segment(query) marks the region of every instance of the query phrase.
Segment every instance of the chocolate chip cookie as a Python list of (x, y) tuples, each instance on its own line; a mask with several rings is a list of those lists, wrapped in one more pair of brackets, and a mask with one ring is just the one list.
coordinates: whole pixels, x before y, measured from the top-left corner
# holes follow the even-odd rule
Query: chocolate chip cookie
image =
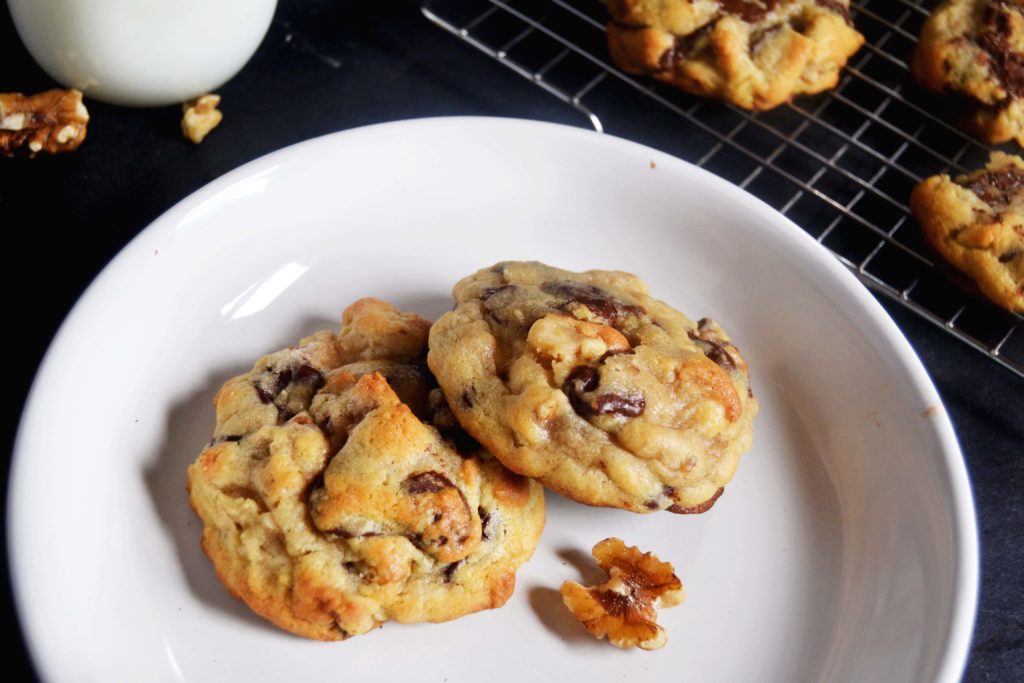
[(309, 638), (334, 641), (366, 632), (385, 622), (447, 621), (473, 611), (502, 606), (513, 592), (516, 569), (532, 555), (544, 523), (543, 487), (509, 471), (483, 450), (456, 450), (455, 442), (429, 424), (436, 418), (446, 433), (455, 429), (424, 363), (429, 322), (377, 300), (364, 299), (346, 309), (340, 335), (325, 330), (258, 361), (252, 371), (228, 381), (215, 397), (217, 419), (213, 439), (189, 470), (190, 502), (204, 523), (203, 546), (225, 586), (258, 613), (284, 629)]
[(913, 73), (921, 85), (937, 93), (950, 93), (960, 96), (965, 102), (964, 127), (984, 141), (995, 144), (1013, 140), (1024, 147), (1024, 4), (1019, 0), (947, 0), (925, 22), (912, 63)]
[(985, 296), (1008, 310), (1024, 314), (1024, 159), (995, 151), (986, 167), (953, 179), (945, 175), (929, 177), (917, 186), (911, 195), (911, 208), (931, 244), (951, 264), (971, 277)]
[(847, 60), (863, 45), (863, 36), (853, 28), (848, 0), (609, 0), (608, 40), (611, 57), (618, 66), (629, 73), (645, 74), (694, 94), (721, 98), (745, 109), (767, 110), (786, 102), (796, 95), (817, 93), (834, 87)]
[(679, 513), (702, 512), (712, 505), (734, 473), (740, 454), (749, 447), (757, 404), (750, 387), (748, 366), (723, 330), (709, 319), (696, 323), (649, 295), (645, 283), (633, 274), (605, 271), (571, 272), (535, 263), (505, 262), (465, 278), (454, 286), (455, 309), (441, 317), (431, 330), (428, 362), (460, 424), (508, 467), (580, 502), (641, 512), (664, 510)]

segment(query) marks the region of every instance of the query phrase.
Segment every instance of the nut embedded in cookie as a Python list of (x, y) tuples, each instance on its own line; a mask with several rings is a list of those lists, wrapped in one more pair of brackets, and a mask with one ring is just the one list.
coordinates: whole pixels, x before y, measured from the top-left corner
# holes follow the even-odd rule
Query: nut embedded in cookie
[(504, 262), (463, 279), (453, 288), (457, 305), (431, 328), (428, 362), (448, 401), (449, 407), (465, 430), (512, 470), (532, 478), (578, 502), (645, 513), (660, 510), (682, 513), (704, 512), (733, 476), (741, 453), (750, 447), (753, 419), (758, 407), (751, 390), (748, 366), (723, 330), (708, 318), (696, 323), (649, 295), (646, 284), (633, 274), (609, 271), (569, 272), (538, 263)]
[[(224, 585), (254, 610), (282, 628), (312, 639), (336, 640), (362, 634), (391, 619), (400, 622), (442, 621), (505, 604), (514, 587), (516, 569), (532, 555), (545, 521), (542, 486), (510, 472), (472, 441), (453, 438), (454, 425), (444, 420), (437, 430), (430, 420), (445, 413), (424, 363), (429, 322), (376, 299), (364, 299), (347, 308), (341, 333), (320, 332), (258, 361), (252, 371), (228, 381), (216, 396), (217, 424), (213, 440), (189, 469), (190, 502), (203, 522), (203, 546)], [(456, 443), (477, 448), (456, 450)]]
[(984, 295), (1003, 308), (1024, 314), (1024, 158), (994, 151), (986, 167), (952, 179), (947, 174), (928, 177), (914, 189), (910, 201), (911, 209), (931, 245), (949, 263), (972, 278)]
[(636, 647), (646, 650), (660, 649), (667, 641), (667, 633), (656, 621), (656, 608), (679, 605), (684, 599), (683, 586), (670, 563), (660, 561), (653, 553), (641, 553), (637, 547), (627, 547), (619, 538), (608, 538), (595, 545), (592, 553), (599, 567), (609, 575), (608, 581), (598, 586), (586, 587), (570, 580), (562, 584), (561, 591), (565, 605), (593, 636), (599, 639), (607, 637), (611, 644), (624, 649)]
[(834, 87), (847, 60), (861, 47), (864, 37), (854, 29), (847, 0), (609, 0), (608, 44), (612, 60), (626, 72), (650, 76), (694, 94), (720, 98), (746, 109), (767, 110), (786, 102), (796, 95), (817, 93)]

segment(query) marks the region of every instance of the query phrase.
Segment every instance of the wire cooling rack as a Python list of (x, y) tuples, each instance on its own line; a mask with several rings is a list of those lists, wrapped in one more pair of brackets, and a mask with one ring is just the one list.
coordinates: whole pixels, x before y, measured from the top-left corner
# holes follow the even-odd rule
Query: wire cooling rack
[[(907, 67), (922, 24), (935, 2), (916, 0), (855, 0), (850, 7), (857, 27), (866, 37), (865, 47), (852, 59), (837, 88), (828, 94), (802, 98), (769, 112), (756, 114), (623, 73), (608, 61), (606, 45), (606, 7), (598, 0), (426, 0), (421, 11), (429, 19), (577, 110), (595, 130), (612, 132), (632, 121), (632, 138), (701, 166), (749, 191), (783, 213), (825, 246), (869, 288), (893, 299), (1024, 378), (1024, 318), (1001, 309), (955, 285), (924, 242), (906, 203), (913, 187), (925, 177), (938, 173), (959, 173), (986, 162), (989, 150), (952, 126), (951, 104), (921, 91), (914, 84)], [(635, 134), (635, 120), (650, 122), (641, 139)]]

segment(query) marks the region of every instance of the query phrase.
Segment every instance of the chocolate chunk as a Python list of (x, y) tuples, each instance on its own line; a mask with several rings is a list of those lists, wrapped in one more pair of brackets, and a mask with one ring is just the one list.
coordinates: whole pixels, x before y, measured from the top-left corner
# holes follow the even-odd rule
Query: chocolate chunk
[(645, 401), (642, 395), (636, 395), (624, 396), (616, 394), (604, 394), (597, 397), (594, 402), (593, 411), (597, 415), (616, 414), (628, 417), (637, 417), (643, 414), (645, 410)]
[(1009, 251), (1001, 255), (997, 260), (1001, 263), (1008, 263), (1021, 255), (1024, 251), (1024, 250), (1017, 248)]
[(324, 377), (317, 369), (310, 365), (304, 363), (296, 368), (285, 369), (276, 371), (271, 370), (263, 373), (253, 385), (260, 401), (265, 404), (274, 404), (278, 407), (280, 420), (288, 420), (297, 413), (292, 410), (287, 410), (282, 406), (276, 403), (277, 398), (289, 384), (296, 383), (308, 387), (314, 392), (324, 384)]
[(699, 332), (691, 331), (687, 333), (691, 340), (695, 341), (701, 348), (706, 357), (724, 369), (729, 370), (735, 370), (737, 366), (730, 353), (726, 350), (724, 346), (708, 339), (700, 336)]
[(756, 22), (762, 19), (777, 6), (779, 0), (718, 0), (721, 7), (727, 13), (738, 16), (743, 20), (747, 22)]
[(210, 442), (208, 446), (213, 446), (221, 443), (228, 442), (238, 442), (244, 437), (240, 435), (222, 435), (214, 437)]
[(444, 579), (445, 583), (449, 583), (452, 581), (454, 574), (457, 569), (463, 562), (463, 560), (459, 560), (446, 565), (443, 571)]
[(958, 179), (958, 184), (972, 192), (983, 201), (991, 206), (996, 207), (1006, 206), (1010, 201), (1013, 195), (1024, 188), (1024, 170), (1016, 167), (985, 172), (972, 178)]
[(292, 374), (290, 370), (284, 370), (275, 372), (268, 371), (262, 374), (254, 384), (259, 400), (265, 404), (273, 403), (274, 399), (282, 392), (289, 382)]
[(567, 395), (574, 410), (581, 415), (592, 414), (592, 408), (582, 396), (583, 393), (595, 390), (599, 384), (599, 373), (597, 369), (587, 366), (578, 366), (571, 371), (563, 385), (563, 392)]
[(706, 501), (697, 505), (684, 508), (678, 505), (673, 505), (667, 508), (668, 511), (677, 514), (700, 514), (705, 512), (711, 508), (718, 499), (724, 492), (724, 487), (718, 489), (712, 497)]
[(454, 484), (444, 475), (438, 472), (429, 471), (411, 475), (403, 481), (403, 488), (407, 493), (412, 494), (435, 493), (448, 488), (455, 488)]
[(324, 380), (322, 373), (311, 365), (303, 364), (292, 374), (292, 381), (304, 384), (316, 390), (323, 386)]
[(660, 507), (658, 502), (652, 500), (644, 502), (644, 506), (648, 509), (652, 510), (656, 510)]
[(676, 62), (693, 58), (705, 51), (711, 46), (710, 38), (716, 24), (712, 21), (689, 35), (676, 36), (672, 47), (665, 51), (659, 59), (659, 70), (669, 70)]
[(488, 526), (491, 518), (490, 514), (481, 507), (478, 507), (478, 512), (481, 522), (481, 536), (482, 540), (490, 540), (490, 538)]
[(616, 326), (629, 315), (642, 316), (645, 312), (642, 307), (622, 302), (606, 291), (595, 286), (571, 281), (561, 281), (559, 282), (546, 282), (541, 285), (541, 290), (550, 295), (565, 300), (558, 308), (565, 310), (574, 303), (582, 305), (589, 309), (592, 314), (602, 319), (608, 324)]
[(1011, 96), (1020, 97), (1024, 92), (1024, 55), (1014, 51), (1010, 41), (1012, 30), (1010, 12), (1020, 12), (1019, 3), (996, 0), (986, 6), (982, 16), (982, 28), (979, 33), (978, 44), (988, 55), (990, 69)]

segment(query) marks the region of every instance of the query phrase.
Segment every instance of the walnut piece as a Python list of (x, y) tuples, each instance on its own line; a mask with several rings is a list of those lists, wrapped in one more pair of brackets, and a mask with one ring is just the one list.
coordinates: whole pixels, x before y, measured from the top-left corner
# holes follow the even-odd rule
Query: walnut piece
[(194, 143), (199, 144), (221, 121), (223, 117), (222, 113), (216, 109), (221, 99), (219, 95), (213, 94), (207, 94), (183, 103), (183, 117), (181, 123), (181, 128), (184, 135)]
[(619, 538), (608, 538), (595, 545), (592, 553), (599, 567), (610, 575), (608, 581), (601, 585), (587, 588), (573, 581), (566, 581), (561, 588), (564, 603), (576, 618), (598, 639), (607, 636), (610, 643), (621, 648), (639, 647), (645, 651), (661, 648), (667, 641), (667, 633), (656, 622), (656, 608), (676, 606), (683, 601), (684, 592), (682, 584), (670, 563), (660, 561), (653, 553), (641, 553), (637, 547), (627, 547)]
[(11, 157), (19, 148), (27, 147), (31, 156), (43, 151), (51, 154), (75, 150), (85, 138), (89, 115), (82, 101), (82, 93), (77, 90), (62, 90), (54, 89), (30, 96), (17, 93), (0, 93), (0, 154)]

